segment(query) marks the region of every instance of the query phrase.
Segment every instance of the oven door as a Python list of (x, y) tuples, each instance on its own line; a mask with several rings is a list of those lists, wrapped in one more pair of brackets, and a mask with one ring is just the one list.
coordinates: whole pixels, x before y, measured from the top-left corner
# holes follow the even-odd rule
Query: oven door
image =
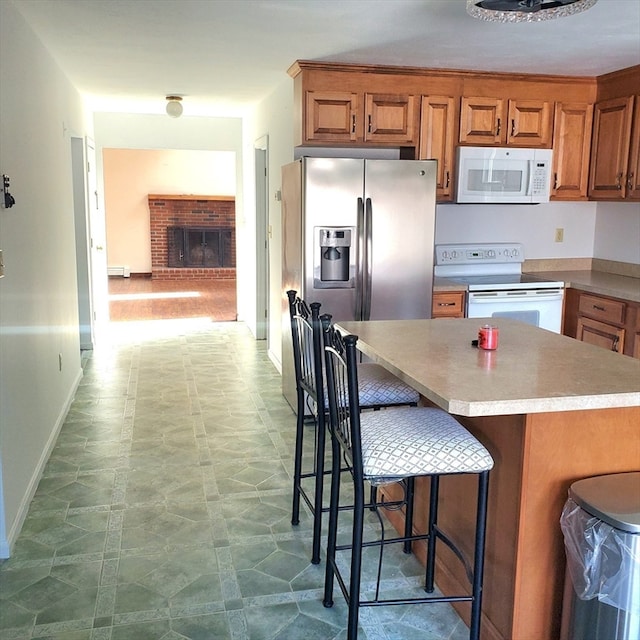
[(505, 317), (517, 320), (557, 333), (561, 333), (564, 289), (546, 289), (526, 290), (518, 289), (516, 290), (488, 291), (469, 292), (467, 298), (467, 318), (482, 318)]

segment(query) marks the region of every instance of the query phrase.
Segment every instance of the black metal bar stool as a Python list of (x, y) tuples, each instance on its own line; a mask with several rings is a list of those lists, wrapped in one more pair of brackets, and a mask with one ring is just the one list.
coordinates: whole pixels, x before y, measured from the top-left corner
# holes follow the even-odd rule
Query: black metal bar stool
[[(437, 408), (411, 407), (392, 409), (375, 413), (360, 413), (358, 397), (357, 336), (349, 335), (343, 337), (331, 324), (329, 316), (322, 316), (325, 342), (326, 371), (333, 456), (325, 586), (323, 605), (330, 608), (333, 604), (333, 581), (337, 580), (348, 605), (347, 640), (357, 640), (359, 607), (372, 606), (471, 601), (470, 640), (478, 640), (480, 631), (482, 590), (489, 472), (494, 461), (484, 446), (447, 412)], [(434, 592), (436, 547), (437, 540), (445, 543), (463, 563), (470, 583), (470, 593), (447, 596), (434, 595), (408, 598), (384, 599), (380, 597), (380, 586), (383, 549), (390, 544), (406, 544), (419, 539), (427, 540), (427, 554), (425, 592)], [(363, 534), (365, 503), (365, 481), (378, 485), (399, 482), (403, 484), (408, 519), (413, 500), (411, 479), (425, 475), (431, 478), (430, 504), (426, 534), (415, 535), (405, 526), (405, 536), (365, 541)], [(478, 490), (473, 565), (469, 563), (456, 545), (437, 525), (438, 491), (441, 477), (453, 474), (477, 474)], [(353, 483), (353, 519), (351, 544), (337, 545), (338, 517), (344, 506), (340, 504), (341, 466), (346, 461)], [(380, 551), (375, 598), (362, 600), (360, 592), (363, 547), (379, 546)], [(343, 575), (335, 555), (343, 550), (351, 553), (349, 575)], [(373, 507), (389, 507), (384, 502)]]
[[(292, 518), (292, 525), (299, 524), (300, 500), (304, 500), (313, 515), (313, 537), (311, 562), (315, 564), (320, 562), (322, 513), (328, 511), (328, 507), (323, 508), (323, 490), (324, 478), (331, 470), (325, 470), (326, 419), (328, 409), (323, 370), (324, 365), (322, 328), (320, 320), (320, 303), (308, 304), (297, 296), (297, 291), (291, 290), (287, 292), (292, 329), (294, 368), (296, 381), (297, 407), (296, 439), (295, 443)], [(379, 409), (392, 406), (417, 405), (420, 394), (376, 363), (361, 363), (359, 367), (359, 405), (361, 409)], [(303, 471), (303, 462), (305, 427), (305, 415), (310, 415), (314, 426), (315, 449), (313, 470)], [(314, 478), (313, 496), (305, 490), (302, 481), (308, 478)]]

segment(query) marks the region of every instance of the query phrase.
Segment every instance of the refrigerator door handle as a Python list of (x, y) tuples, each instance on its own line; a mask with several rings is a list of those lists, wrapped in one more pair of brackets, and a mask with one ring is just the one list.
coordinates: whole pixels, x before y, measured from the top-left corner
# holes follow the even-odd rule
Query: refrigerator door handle
[(362, 320), (370, 320), (371, 310), (372, 284), (372, 206), (371, 198), (367, 198), (365, 202), (365, 211), (364, 215), (365, 221), (365, 252), (363, 264), (364, 271), (363, 276), (363, 313)]
[(357, 233), (356, 273), (355, 290), (355, 308), (354, 319), (358, 321), (362, 319), (363, 307), (363, 274), (365, 254), (365, 230), (364, 207), (363, 199), (360, 196), (357, 200), (357, 225), (356, 229)]

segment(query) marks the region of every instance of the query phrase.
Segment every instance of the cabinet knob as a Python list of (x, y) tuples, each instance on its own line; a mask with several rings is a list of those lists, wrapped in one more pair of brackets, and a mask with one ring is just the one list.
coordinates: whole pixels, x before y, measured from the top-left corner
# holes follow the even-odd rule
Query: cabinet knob
[(622, 172), (621, 172), (616, 175), (616, 188), (621, 191), (622, 187), (621, 181), (623, 176)]
[(515, 135), (515, 131), (516, 127), (515, 123), (515, 119), (512, 119), (511, 136), (512, 137), (516, 136)]
[(447, 170), (446, 173), (445, 187), (448, 188), (450, 185), (450, 171)]
[(627, 175), (627, 187), (629, 191), (633, 191), (634, 190), (633, 181), (634, 174), (633, 172)]
[(497, 121), (497, 125), (496, 136), (499, 136), (501, 131), (501, 118), (498, 118)]
[(352, 116), (352, 133), (355, 134), (356, 128), (356, 116), (354, 113)]

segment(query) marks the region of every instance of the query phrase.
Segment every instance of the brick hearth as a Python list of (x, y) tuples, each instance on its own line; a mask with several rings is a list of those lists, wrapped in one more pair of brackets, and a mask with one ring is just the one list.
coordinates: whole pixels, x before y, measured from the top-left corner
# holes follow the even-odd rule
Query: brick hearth
[[(200, 279), (204, 278), (223, 279), (236, 279), (235, 218), (235, 198), (228, 196), (195, 196), (161, 195), (150, 194), (148, 198), (150, 217), (150, 232), (152, 267), (152, 279)], [(168, 240), (167, 227), (200, 227), (214, 229), (233, 229), (233, 234), (231, 268), (196, 268), (188, 267), (172, 268), (168, 267)]]

